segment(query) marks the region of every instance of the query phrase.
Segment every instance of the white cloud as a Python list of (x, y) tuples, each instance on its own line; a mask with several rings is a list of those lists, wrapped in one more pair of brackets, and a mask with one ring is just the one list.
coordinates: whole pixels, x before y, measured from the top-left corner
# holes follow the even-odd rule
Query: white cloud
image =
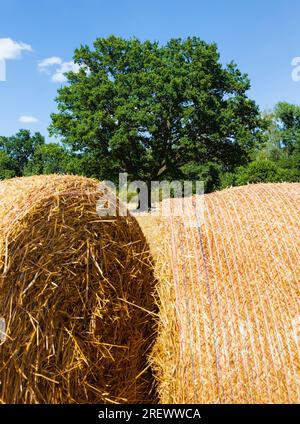
[(23, 115), (19, 117), (19, 122), (24, 124), (28, 124), (37, 123), (38, 121), (38, 119), (36, 117), (32, 116)]
[(51, 81), (57, 83), (62, 83), (68, 81), (64, 73), (72, 71), (77, 73), (80, 69), (80, 66), (72, 61), (67, 62), (63, 62), (62, 58), (55, 56), (44, 59), (38, 63), (38, 67), (39, 71), (44, 72), (51, 75)]
[(80, 66), (72, 61), (68, 62), (63, 62), (60, 67), (56, 70), (52, 77), (52, 81), (55, 82), (63, 82), (67, 81), (67, 79), (64, 74), (64, 73), (72, 71), (76, 73), (79, 72), (80, 68)]
[(59, 65), (62, 63), (62, 59), (58, 57), (54, 56), (52, 57), (50, 57), (43, 60), (38, 63), (38, 67), (39, 71), (44, 72), (50, 73), (49, 71), (49, 67), (55, 65)]
[(24, 42), (17, 42), (9, 38), (0, 38), (0, 59), (4, 60), (15, 59), (19, 58), (21, 56), (22, 52), (23, 51), (27, 51), (32, 52), (32, 47), (28, 44), (22, 43)]

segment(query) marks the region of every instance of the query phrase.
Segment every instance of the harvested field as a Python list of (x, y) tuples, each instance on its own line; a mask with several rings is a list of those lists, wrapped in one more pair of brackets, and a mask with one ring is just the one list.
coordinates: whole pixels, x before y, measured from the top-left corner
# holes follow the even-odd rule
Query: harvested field
[(250, 185), (205, 195), (205, 223), (196, 229), (188, 225), (193, 213), (182, 218), (156, 219), (156, 235), (150, 230), (145, 218), (139, 219), (154, 246), (153, 251), (156, 256), (156, 271), (159, 282), (157, 294), (160, 307), (158, 335), (151, 359), (158, 382), (159, 400), (164, 403), (300, 403), (300, 239), (300, 184), (281, 184)]
[(96, 190), (99, 182), (81, 177), (45, 176), (9, 180), (0, 183), (0, 306), (1, 328), (6, 328), (6, 336), (0, 337), (0, 401), (8, 403), (99, 403), (152, 402), (156, 400), (151, 371), (147, 363), (147, 357), (153, 341), (155, 307), (152, 295), (155, 283), (149, 249), (135, 219), (131, 217), (120, 217), (110, 220), (101, 219), (96, 212), (96, 204), (101, 194)]

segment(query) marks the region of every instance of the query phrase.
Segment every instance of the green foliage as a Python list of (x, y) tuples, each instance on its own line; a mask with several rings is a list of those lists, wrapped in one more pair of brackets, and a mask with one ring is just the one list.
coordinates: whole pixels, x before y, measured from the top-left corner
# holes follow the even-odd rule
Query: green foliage
[(236, 185), (243, 185), (249, 183), (274, 182), (278, 182), (282, 181), (283, 176), (281, 170), (274, 162), (266, 160), (262, 161), (257, 160), (252, 162), (245, 168), (241, 168), (237, 174), (236, 179)]
[(43, 136), (39, 132), (32, 135), (26, 130), (20, 130), (18, 133), (10, 137), (0, 137), (0, 179), (11, 178), (17, 176), (22, 176), (57, 173), (64, 174), (69, 174), (88, 175), (88, 156), (83, 157), (71, 153), (66, 147), (57, 143), (50, 143), (46, 144)]
[(261, 120), (257, 106), (245, 95), (250, 86), (247, 76), (242, 74), (233, 63), (224, 68), (219, 62), (219, 54), (215, 44), (207, 44), (198, 38), (172, 39), (164, 46), (148, 41), (142, 42), (136, 39), (127, 40), (112, 36), (96, 39), (93, 50), (85, 45), (75, 51), (74, 61), (83, 67), (79, 73), (68, 73), (69, 84), (60, 89), (57, 97), (58, 113), (52, 114), (51, 134), (59, 136), (77, 153), (90, 158), (94, 175), (100, 178), (115, 179), (119, 172), (127, 172), (131, 179), (153, 180), (184, 178), (183, 171), (191, 161), (206, 168), (199, 172), (211, 180), (208, 185), (213, 189), (216, 185), (215, 171), (207, 171), (208, 163), (214, 163), (228, 170), (245, 163), (258, 138)]
[(26, 175), (51, 174), (55, 173), (59, 174), (68, 173), (74, 173), (70, 172), (72, 168), (72, 159), (66, 148), (58, 144), (54, 143), (48, 143), (50, 144), (38, 145), (32, 157), (32, 159), (25, 168), (24, 173)]
[(265, 123), (265, 131), (263, 135), (264, 143), (257, 148), (253, 157), (255, 161), (261, 162), (266, 161), (264, 166), (269, 167), (263, 180), (268, 179), (271, 181), (292, 181), (290, 182), (300, 181), (300, 106), (289, 104), (285, 102), (281, 102), (277, 104), (272, 112), (264, 115), (263, 119)]
[(16, 164), (13, 159), (8, 156), (5, 152), (0, 150), (0, 180), (11, 178), (15, 176), (16, 176)]
[(299, 176), (295, 169), (286, 169), (273, 162), (269, 160), (257, 160), (252, 162), (251, 162), (245, 167), (241, 167), (237, 169), (235, 173), (228, 173), (224, 174), (222, 180), (221, 184), (221, 188), (224, 188), (236, 185), (244, 185), (250, 183), (282, 182), (294, 182), (299, 181)]
[(208, 162), (202, 165), (194, 162), (189, 162), (182, 167), (181, 171), (184, 177), (184, 180), (195, 181), (203, 181), (204, 183), (205, 192), (211, 192), (216, 190), (220, 187), (221, 171), (221, 166), (217, 163), (212, 162)]
[(300, 106), (295, 105), (284, 102), (279, 102), (276, 106), (274, 110), (274, 117), (277, 124), (277, 130), (280, 136), (281, 146), (282, 144), (283, 149), (288, 156), (294, 153), (295, 149), (298, 149), (300, 145)]
[(22, 176), (26, 167), (28, 163), (32, 158), (36, 148), (44, 144), (45, 142), (44, 137), (40, 133), (36, 133), (33, 135), (31, 135), (29, 130), (20, 130), (18, 133), (10, 137), (0, 137), (0, 151), (5, 153), (14, 161), (15, 167), (15, 176)]
[(235, 172), (226, 172), (221, 175), (220, 182), (220, 187), (218, 188), (222, 189), (229, 188), (237, 185), (237, 171)]

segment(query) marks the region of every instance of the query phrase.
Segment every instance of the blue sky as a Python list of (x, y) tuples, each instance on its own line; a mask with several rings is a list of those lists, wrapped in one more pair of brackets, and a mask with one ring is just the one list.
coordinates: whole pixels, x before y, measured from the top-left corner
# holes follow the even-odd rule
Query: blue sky
[[(0, 81), (0, 135), (10, 135), (20, 128), (28, 128), (34, 131), (40, 131), (47, 136), (47, 128), (50, 122), (50, 113), (56, 110), (54, 99), (61, 84), (61, 72), (72, 59), (74, 49), (82, 44), (91, 44), (98, 37), (114, 34), (125, 37), (135, 36), (142, 39), (158, 40), (163, 43), (173, 37), (186, 37), (190, 35), (196, 35), (208, 42), (217, 42), (221, 56), (221, 61), (225, 64), (233, 59), (241, 70), (249, 74), (252, 86), (249, 95), (260, 105), (261, 109), (270, 108), (280, 100), (300, 104), (300, 82), (293, 81), (291, 75), (293, 69), (291, 62), (294, 57), (300, 57), (300, 2), (296, 0), (205, 0), (63, 0), (0, 0), (0, 56), (1, 54), (1, 39), (5, 39), (6, 56), (11, 55), (9, 60), (5, 60), (6, 70), (6, 81)], [(38, 71), (38, 63), (50, 57), (55, 57), (57, 64), (47, 68), (50, 73)]]

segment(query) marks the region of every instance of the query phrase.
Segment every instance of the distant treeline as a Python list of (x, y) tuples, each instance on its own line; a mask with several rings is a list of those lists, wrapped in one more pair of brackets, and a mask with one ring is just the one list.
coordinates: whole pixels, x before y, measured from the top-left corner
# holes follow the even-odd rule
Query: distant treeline
[(74, 60), (80, 67), (80, 71), (67, 73), (68, 83), (58, 90), (57, 98), (58, 112), (51, 115), (50, 135), (59, 137), (59, 143), (47, 143), (41, 134), (22, 130), (10, 137), (0, 137), (0, 179), (26, 175), (58, 173), (76, 174), (117, 181), (119, 172), (127, 172), (131, 180), (142, 180), (146, 182), (161, 180), (204, 180), (207, 192), (230, 186), (259, 182), (300, 181), (300, 106), (282, 102), (277, 104), (273, 111), (262, 114), (254, 101), (246, 96), (250, 86), (249, 76), (241, 73), (233, 62), (224, 67), (220, 63), (216, 44), (208, 44), (198, 38), (174, 39), (162, 46), (155, 42), (133, 39), (127, 40), (112, 36), (97, 39), (92, 47), (82, 46), (74, 52)]

